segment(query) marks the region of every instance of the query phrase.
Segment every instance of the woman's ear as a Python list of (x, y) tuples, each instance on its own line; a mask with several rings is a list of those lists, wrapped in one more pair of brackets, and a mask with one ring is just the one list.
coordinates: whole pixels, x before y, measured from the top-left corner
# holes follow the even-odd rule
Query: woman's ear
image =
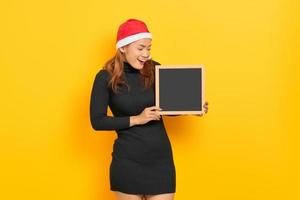
[(120, 49), (121, 53), (125, 53), (125, 50), (122, 46)]

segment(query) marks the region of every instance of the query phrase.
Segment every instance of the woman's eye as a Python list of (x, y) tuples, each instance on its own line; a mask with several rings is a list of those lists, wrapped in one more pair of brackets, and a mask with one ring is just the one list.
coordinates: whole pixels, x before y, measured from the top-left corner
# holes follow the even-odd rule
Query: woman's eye
[[(142, 48), (138, 48), (139, 51), (142, 51), (144, 49)], [(149, 51), (152, 49), (147, 49)]]

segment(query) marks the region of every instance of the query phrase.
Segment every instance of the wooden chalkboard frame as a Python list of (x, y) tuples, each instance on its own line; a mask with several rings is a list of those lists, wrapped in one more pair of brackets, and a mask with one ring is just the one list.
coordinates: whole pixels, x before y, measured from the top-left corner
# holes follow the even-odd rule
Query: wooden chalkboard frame
[(204, 65), (200, 64), (198, 65), (155, 65), (155, 105), (158, 107), (160, 107), (160, 102), (159, 83), (159, 78), (160, 72), (161, 70), (176, 69), (186, 69), (193, 68), (191, 69), (200, 68), (201, 70), (201, 91), (202, 91), (201, 95), (202, 103), (201, 108), (198, 109), (200, 110), (192, 110), (194, 111), (188, 110), (187, 111), (165, 110), (159, 111), (160, 115), (199, 115), (204, 114), (203, 106), (205, 101), (204, 94), (205, 93), (204, 90)]

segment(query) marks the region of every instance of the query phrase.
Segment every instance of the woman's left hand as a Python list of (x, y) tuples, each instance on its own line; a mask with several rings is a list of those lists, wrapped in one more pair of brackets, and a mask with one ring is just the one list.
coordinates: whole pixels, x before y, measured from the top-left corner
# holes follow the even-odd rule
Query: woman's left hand
[[(208, 102), (205, 102), (205, 104), (203, 106), (205, 114), (208, 112)], [(199, 116), (203, 116), (203, 114), (199, 114), (201, 115), (197, 115)]]
[(205, 115), (208, 111), (208, 102), (205, 102), (204, 107), (203, 105), (204, 109)]

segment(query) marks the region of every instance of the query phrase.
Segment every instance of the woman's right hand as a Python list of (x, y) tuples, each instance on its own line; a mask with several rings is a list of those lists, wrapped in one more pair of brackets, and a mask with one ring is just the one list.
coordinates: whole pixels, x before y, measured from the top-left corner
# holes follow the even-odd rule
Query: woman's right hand
[(159, 113), (160, 110), (163, 110), (158, 107), (154, 106), (150, 107), (148, 107), (143, 110), (139, 115), (133, 116), (133, 121), (132, 125), (139, 124), (144, 124), (152, 120), (160, 120), (161, 116)]

